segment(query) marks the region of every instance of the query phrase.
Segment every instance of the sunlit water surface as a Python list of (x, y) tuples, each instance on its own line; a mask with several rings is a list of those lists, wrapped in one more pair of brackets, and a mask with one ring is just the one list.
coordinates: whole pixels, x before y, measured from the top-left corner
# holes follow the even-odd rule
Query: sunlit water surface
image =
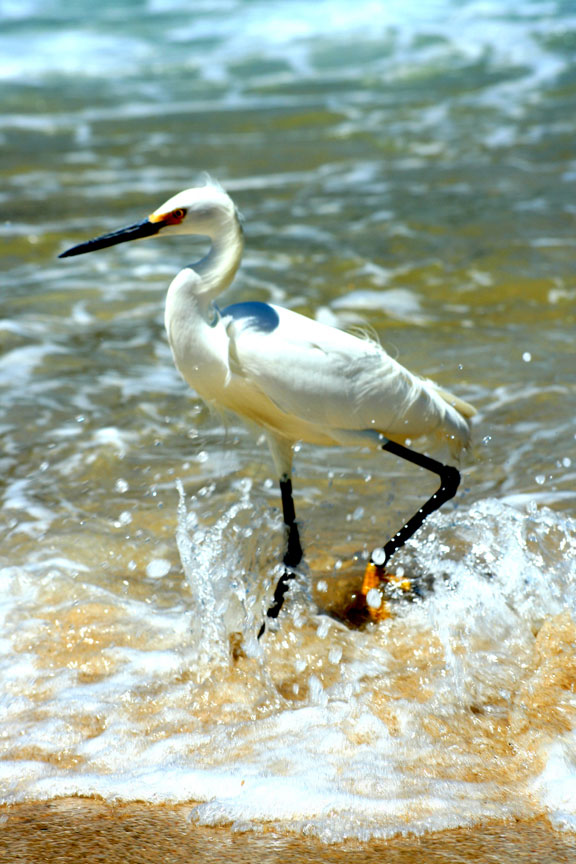
[[(190, 801), (193, 820), (251, 827), (268, 821), (332, 841), (471, 824), (487, 818), (549, 816), (557, 826), (576, 830), (576, 459), (574, 409), (576, 94), (576, 17), (569, 2), (401, 2), (199, 2), (104, 2), (72, 12), (64, 2), (4, 2), (0, 34), (0, 125), (4, 262), (0, 332), (2, 467), (0, 783), (4, 802), (76, 794), (155, 801)], [(421, 585), (421, 599), (397, 604), (394, 619), (357, 631), (334, 619), (361, 578), (363, 559), (433, 491), (433, 480), (385, 455), (302, 447), (296, 458), (296, 502), (307, 552), (306, 564), (277, 626), (255, 639), (278, 569), (283, 537), (275, 482), (264, 442), (230, 418), (213, 417), (176, 376), (163, 331), (163, 295), (172, 273), (203, 250), (179, 240), (136, 244), (65, 262), (55, 257), (68, 245), (141, 218), (207, 168), (222, 181), (244, 212), (247, 244), (244, 265), (226, 300), (269, 299), (339, 326), (368, 328), (396, 357), (477, 405), (473, 445), (463, 462), (463, 484), (455, 501), (429, 522), (394, 564)]]

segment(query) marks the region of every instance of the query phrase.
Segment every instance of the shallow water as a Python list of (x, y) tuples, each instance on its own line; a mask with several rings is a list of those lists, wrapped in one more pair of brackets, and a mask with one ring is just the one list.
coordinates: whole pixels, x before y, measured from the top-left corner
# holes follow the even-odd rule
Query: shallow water
[[(10, 802), (78, 793), (155, 801), (201, 801), (190, 816), (202, 824), (270, 822), (331, 841), (435, 830), (494, 818), (548, 815), (556, 825), (574, 829), (576, 792), (575, 681), (576, 524), (573, 332), (576, 306), (573, 186), (576, 174), (573, 52), (576, 20), (568, 2), (418, 2), (409, 16), (403, 3), (299, 3), (205, 0), (192, 13), (180, 2), (102, 3), (90, 15), (34, 1), (2, 5), (0, 123), (4, 265), (0, 341), (2, 512), (0, 633), (2, 800)], [(363, 556), (388, 537), (433, 489), (433, 481), (385, 454), (301, 447), (294, 484), (308, 562), (276, 628), (254, 639), (278, 569), (282, 537), (276, 487), (264, 442), (233, 420), (212, 416), (176, 376), (163, 331), (163, 295), (172, 273), (203, 248), (176, 240), (136, 244), (69, 261), (55, 258), (68, 245), (139, 219), (206, 168), (222, 181), (244, 213), (247, 244), (243, 267), (225, 300), (269, 299), (339, 326), (369, 328), (395, 357), (474, 403), (479, 411), (458, 497), (425, 527), (394, 562), (422, 586), (419, 601), (396, 603), (394, 619), (357, 632), (334, 620), (361, 577)]]

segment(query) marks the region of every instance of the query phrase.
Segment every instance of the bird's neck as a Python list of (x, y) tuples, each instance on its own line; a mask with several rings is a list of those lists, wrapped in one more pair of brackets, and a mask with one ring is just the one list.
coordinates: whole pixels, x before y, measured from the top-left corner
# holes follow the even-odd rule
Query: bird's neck
[(223, 388), (229, 376), (228, 357), (228, 339), (225, 328), (217, 326), (221, 319), (213, 301), (232, 281), (240, 263), (243, 247), (242, 229), (235, 216), (227, 221), (212, 238), (212, 245), (207, 255), (198, 262), (180, 271), (170, 285), (166, 299), (165, 314), (165, 325), (176, 365), (184, 378), (201, 395), (208, 399), (216, 392), (215, 387)]
[(211, 238), (212, 242), (211, 248), (206, 256), (192, 266), (192, 268), (199, 278), (196, 284), (196, 293), (202, 296), (203, 301), (212, 300), (226, 289), (232, 282), (239, 266), (243, 250), (243, 231), (235, 214), (229, 222), (222, 226), (217, 234)]

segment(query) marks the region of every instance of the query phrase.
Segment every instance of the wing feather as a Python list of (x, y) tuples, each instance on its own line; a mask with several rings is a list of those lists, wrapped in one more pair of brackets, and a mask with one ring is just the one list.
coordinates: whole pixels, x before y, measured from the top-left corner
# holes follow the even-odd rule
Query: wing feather
[(437, 389), (434, 384), (410, 373), (373, 341), (359, 338), (282, 308), (262, 303), (234, 304), (223, 311), (230, 345), (229, 354), (231, 371), (265, 396), (282, 412), (308, 426), (313, 425), (338, 438), (337, 430), (363, 431), (372, 430), (398, 440), (434, 433), (458, 439), (464, 445), (468, 436), (468, 425), (462, 416), (461, 401)]

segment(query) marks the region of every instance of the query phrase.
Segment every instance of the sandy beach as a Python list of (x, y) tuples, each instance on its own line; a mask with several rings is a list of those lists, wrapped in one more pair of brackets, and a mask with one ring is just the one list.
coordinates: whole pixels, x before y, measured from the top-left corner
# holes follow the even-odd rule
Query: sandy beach
[(199, 827), (188, 820), (191, 805), (157, 806), (142, 803), (110, 804), (96, 799), (66, 798), (44, 802), (33, 802), (0, 808), (0, 861), (12, 864), (77, 864), (96, 861), (102, 864), (213, 864), (217, 862), (275, 864), (286, 861), (331, 864), (353, 861), (357, 864), (374, 864), (385, 861), (391, 864), (412, 864), (424, 858), (427, 864), (507, 863), (570, 864), (576, 860), (576, 836), (555, 831), (546, 820), (509, 823), (494, 822), (471, 828), (461, 828), (420, 836), (399, 837), (385, 841), (326, 845), (314, 839), (266, 830), (262, 832), (236, 832), (226, 828)]

